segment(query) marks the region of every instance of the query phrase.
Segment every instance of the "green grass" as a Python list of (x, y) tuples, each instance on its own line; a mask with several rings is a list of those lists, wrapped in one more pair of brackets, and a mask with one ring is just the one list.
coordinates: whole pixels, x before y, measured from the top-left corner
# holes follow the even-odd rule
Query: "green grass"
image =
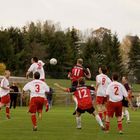
[(140, 114), (140, 110), (138, 110), (134, 112), (130, 111), (131, 117), (131, 121), (133, 121), (129, 124), (125, 124), (125, 120), (123, 121), (124, 133), (123, 135), (119, 135), (117, 132), (117, 125), (115, 117), (111, 122), (111, 128), (110, 133), (106, 134), (100, 130), (94, 118), (90, 115), (86, 113), (82, 115), (82, 130), (78, 130), (76, 129), (75, 118), (72, 114), (73, 110), (73, 107), (66, 106), (62, 107), (58, 106), (54, 106), (48, 113), (43, 112), (43, 119), (40, 121), (38, 121), (38, 131), (34, 132), (32, 131), (32, 127), (31, 123), (30, 116), (27, 112), (27, 107), (19, 107), (14, 110), (13, 108), (11, 111), (11, 120), (6, 120), (4, 112), (5, 111), (4, 107), (0, 113), (0, 140), (93, 140), (125, 140), (139, 140), (140, 138), (140, 134), (139, 130), (140, 126), (139, 118)]

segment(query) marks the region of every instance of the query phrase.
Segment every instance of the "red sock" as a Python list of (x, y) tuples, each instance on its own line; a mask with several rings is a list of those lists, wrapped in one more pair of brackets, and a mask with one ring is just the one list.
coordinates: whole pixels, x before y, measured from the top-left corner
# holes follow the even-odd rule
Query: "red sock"
[(110, 126), (110, 122), (105, 121), (107, 122), (105, 122), (106, 130), (109, 130)]
[(99, 115), (101, 119), (101, 121), (103, 117), (102, 112), (98, 112)]
[(104, 112), (104, 117), (106, 120), (106, 116), (107, 112), (105, 110)]
[(45, 102), (46, 113), (49, 109), (49, 106), (47, 98), (44, 102)]
[(31, 117), (32, 122), (33, 126), (37, 126), (36, 115), (34, 113)]
[(118, 121), (118, 130), (122, 130), (122, 121)]
[(10, 115), (10, 111), (9, 107), (6, 107), (6, 116), (9, 117)]

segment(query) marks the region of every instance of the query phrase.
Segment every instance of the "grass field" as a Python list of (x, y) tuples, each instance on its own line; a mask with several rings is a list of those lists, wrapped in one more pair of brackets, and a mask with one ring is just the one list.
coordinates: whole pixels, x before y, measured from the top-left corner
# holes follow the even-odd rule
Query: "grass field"
[(111, 122), (111, 128), (110, 133), (107, 134), (100, 130), (94, 118), (88, 114), (87, 113), (82, 116), (82, 128), (83, 129), (79, 130), (76, 129), (75, 118), (72, 114), (73, 110), (74, 107), (66, 106), (62, 107), (58, 106), (54, 106), (48, 113), (43, 112), (43, 119), (39, 121), (38, 126), (38, 131), (34, 132), (32, 131), (32, 127), (30, 119), (30, 115), (27, 112), (27, 107), (19, 107), (15, 109), (11, 109), (11, 119), (9, 120), (6, 119), (4, 113), (5, 110), (4, 107), (0, 113), (0, 140), (93, 140), (140, 140), (140, 130), (139, 132), (140, 124), (140, 110), (135, 111), (131, 112), (131, 121), (133, 121), (129, 124), (126, 124), (124, 119), (123, 123), (124, 129), (124, 134), (122, 135), (118, 134), (117, 131), (117, 124), (115, 119), (114, 118)]

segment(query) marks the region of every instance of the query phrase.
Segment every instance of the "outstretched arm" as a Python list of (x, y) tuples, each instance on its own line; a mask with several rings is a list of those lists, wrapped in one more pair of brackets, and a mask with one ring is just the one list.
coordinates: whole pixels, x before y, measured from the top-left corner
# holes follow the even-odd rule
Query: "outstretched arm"
[(54, 85), (63, 91), (67, 91), (67, 88), (62, 86), (57, 83), (54, 83)]

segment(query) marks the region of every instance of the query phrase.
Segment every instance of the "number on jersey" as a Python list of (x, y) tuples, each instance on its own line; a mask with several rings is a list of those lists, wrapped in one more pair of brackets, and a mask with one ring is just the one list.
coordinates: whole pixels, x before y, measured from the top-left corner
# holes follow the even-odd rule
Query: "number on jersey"
[(104, 85), (106, 81), (106, 78), (102, 78), (102, 85)]
[(114, 89), (114, 93), (115, 95), (119, 95), (119, 91), (118, 93), (119, 90), (119, 87), (117, 86), (115, 86)]
[(82, 99), (80, 98), (84, 98), (88, 97), (87, 90), (85, 89), (80, 89), (82, 90), (78, 90), (79, 98)]
[(80, 69), (74, 69), (74, 76), (79, 76), (80, 74)]
[(38, 93), (40, 92), (40, 86), (41, 85), (37, 84), (35, 86), (35, 92)]

